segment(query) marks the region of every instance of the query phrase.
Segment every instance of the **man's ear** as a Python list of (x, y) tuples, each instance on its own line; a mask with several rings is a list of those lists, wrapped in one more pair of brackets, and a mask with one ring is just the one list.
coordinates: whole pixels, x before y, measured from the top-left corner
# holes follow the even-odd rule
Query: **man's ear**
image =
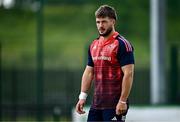
[(114, 19), (112, 19), (113, 24), (115, 25), (116, 24), (116, 20)]

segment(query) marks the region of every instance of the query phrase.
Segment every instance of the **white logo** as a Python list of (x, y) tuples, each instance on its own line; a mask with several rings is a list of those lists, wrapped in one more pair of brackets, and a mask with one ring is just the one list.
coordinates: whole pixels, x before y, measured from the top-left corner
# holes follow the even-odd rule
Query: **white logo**
[(98, 57), (92, 57), (93, 60), (106, 60), (111, 61), (111, 57), (104, 56), (100, 56)]
[(116, 120), (118, 119), (114, 116), (111, 120), (117, 121)]

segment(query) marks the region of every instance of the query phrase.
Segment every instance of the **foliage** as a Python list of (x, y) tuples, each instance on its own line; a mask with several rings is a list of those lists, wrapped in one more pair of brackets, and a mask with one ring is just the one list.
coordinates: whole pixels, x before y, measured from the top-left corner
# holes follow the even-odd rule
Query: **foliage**
[[(139, 68), (148, 68), (150, 63), (149, 38), (150, 23), (149, 18), (150, 14), (149, 9), (149, 1), (138, 0), (134, 1), (129, 0), (123, 1), (116, 1), (110, 2), (106, 0), (105, 1), (99, 0), (101, 1), (93, 1), (81, 4), (60, 4), (56, 5), (48, 4), (48, 1), (45, 2), (44, 11), (44, 28), (43, 32), (44, 44), (43, 43), (44, 51), (44, 65), (46, 69), (58, 69), (62, 68), (77, 69), (84, 67), (87, 59), (86, 57), (88, 44), (95, 38), (98, 36), (95, 24), (94, 13), (97, 8), (102, 4), (108, 4), (113, 6), (117, 10), (118, 16), (118, 20), (116, 25), (116, 29), (132, 43), (135, 49), (136, 65)], [(36, 68), (36, 48), (37, 34), (36, 13), (29, 10), (19, 9), (5, 10), (1, 8), (0, 13), (1, 18), (0, 21), (0, 39), (2, 47), (1, 51), (2, 57), (2, 63), (4, 68), (10, 68), (14, 66), (21, 68)], [(178, 40), (178, 35), (180, 31), (179, 16), (175, 11), (179, 10), (178, 5), (179, 1), (175, 6), (172, 2), (169, 2), (171, 7), (168, 7), (167, 22), (167, 32), (168, 44)]]

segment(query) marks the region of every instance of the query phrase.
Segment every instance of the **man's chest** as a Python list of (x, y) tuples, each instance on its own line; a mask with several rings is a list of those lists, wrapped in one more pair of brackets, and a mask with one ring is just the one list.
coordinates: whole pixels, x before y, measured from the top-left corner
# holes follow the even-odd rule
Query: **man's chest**
[(112, 63), (112, 61), (116, 60), (117, 56), (118, 47), (118, 43), (115, 42), (104, 45), (101, 45), (97, 42), (92, 45), (91, 46), (91, 55), (94, 62), (95, 63), (98, 61), (107, 61)]

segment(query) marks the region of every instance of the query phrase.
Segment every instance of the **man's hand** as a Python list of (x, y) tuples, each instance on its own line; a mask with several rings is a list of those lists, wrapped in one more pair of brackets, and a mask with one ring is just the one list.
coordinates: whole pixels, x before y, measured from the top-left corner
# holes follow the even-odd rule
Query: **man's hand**
[(118, 102), (117, 106), (116, 107), (116, 114), (119, 115), (125, 113), (127, 110), (127, 104), (125, 103)]
[(76, 105), (76, 112), (80, 114), (84, 114), (85, 112), (83, 109), (84, 105), (86, 101), (85, 99), (80, 99)]

